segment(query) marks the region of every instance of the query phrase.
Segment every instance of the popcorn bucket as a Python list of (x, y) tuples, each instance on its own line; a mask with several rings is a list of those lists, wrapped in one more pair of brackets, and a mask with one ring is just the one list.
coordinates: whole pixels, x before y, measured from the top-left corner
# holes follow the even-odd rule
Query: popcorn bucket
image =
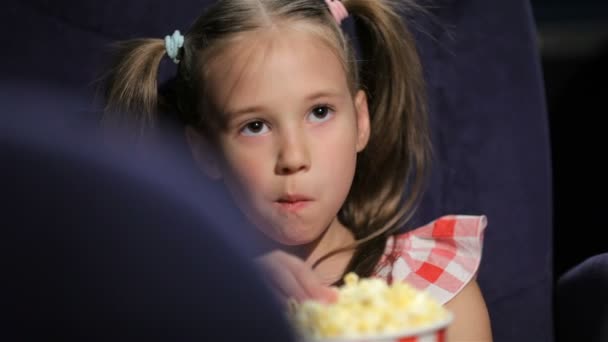
[(453, 320), (453, 314), (426, 292), (418, 290), (406, 283), (394, 283), (390, 285), (382, 279), (359, 279), (353, 272), (344, 277), (345, 284), (339, 288), (338, 299), (332, 303), (323, 303), (309, 300), (298, 303), (292, 302), (290, 318), (305, 342), (446, 342), (446, 330)]
[(447, 328), (453, 319), (453, 314), (450, 313), (447, 318), (426, 327), (408, 329), (392, 333), (381, 334), (372, 336), (368, 336), (341, 338), (311, 339), (305, 342), (446, 342), (446, 332)]

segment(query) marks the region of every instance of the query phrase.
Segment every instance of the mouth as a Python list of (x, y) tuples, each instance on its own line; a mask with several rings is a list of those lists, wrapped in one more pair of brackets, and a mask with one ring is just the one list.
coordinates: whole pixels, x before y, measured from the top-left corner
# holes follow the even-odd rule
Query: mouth
[(284, 210), (289, 211), (298, 211), (308, 206), (313, 200), (313, 199), (307, 196), (301, 195), (285, 195), (278, 198), (275, 202), (278, 206)]

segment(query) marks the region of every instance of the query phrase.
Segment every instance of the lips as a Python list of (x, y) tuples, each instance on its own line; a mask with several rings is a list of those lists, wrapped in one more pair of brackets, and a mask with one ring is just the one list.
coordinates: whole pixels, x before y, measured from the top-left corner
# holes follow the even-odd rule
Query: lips
[(310, 201), (313, 199), (309, 197), (308, 196), (296, 194), (291, 194), (293, 195), (284, 195), (280, 197), (277, 201), (278, 202), (289, 202)]
[(276, 204), (283, 209), (289, 211), (298, 211), (308, 206), (313, 200), (311, 197), (303, 195), (295, 194), (289, 195), (284, 195), (275, 201)]

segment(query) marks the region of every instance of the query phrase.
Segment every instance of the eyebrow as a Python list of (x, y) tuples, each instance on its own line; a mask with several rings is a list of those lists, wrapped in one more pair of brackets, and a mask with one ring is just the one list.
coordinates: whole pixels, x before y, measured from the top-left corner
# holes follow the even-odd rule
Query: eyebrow
[(333, 90), (323, 90), (325, 91), (320, 91), (313, 93), (306, 98), (307, 101), (311, 101), (319, 98), (326, 97), (336, 97), (341, 95), (339, 91)]
[(249, 106), (251, 107), (247, 107), (234, 111), (226, 111), (225, 113), (229, 119), (231, 119), (247, 113), (263, 112), (266, 108), (263, 106)]
[[(224, 113), (229, 117), (227, 118), (231, 119), (237, 117), (243, 114), (259, 112), (263, 112), (267, 110), (267, 108), (263, 106), (258, 105), (254, 105), (233, 111), (230, 110)], [(324, 90), (322, 91), (314, 92), (306, 97), (305, 100), (309, 102), (321, 98), (328, 97), (337, 97), (341, 95), (339, 91), (333, 90)]]

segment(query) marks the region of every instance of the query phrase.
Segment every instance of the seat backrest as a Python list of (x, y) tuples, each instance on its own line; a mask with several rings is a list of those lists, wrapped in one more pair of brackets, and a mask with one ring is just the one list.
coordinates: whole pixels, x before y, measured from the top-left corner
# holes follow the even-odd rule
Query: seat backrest
[(282, 310), (251, 262), (250, 253), (240, 241), (248, 231), (252, 231), (227, 199), (228, 195), (191, 173), (187, 161), (168, 153), (150, 152), (156, 149), (140, 149), (136, 155), (119, 143), (106, 144), (92, 129), (91, 123), (76, 118), (71, 108), (81, 108), (82, 101), (71, 92), (63, 93), (48, 84), (0, 84), (0, 113), (13, 119), (0, 125), (0, 206), (1, 220), (0, 258), (3, 262), (0, 296), (2, 316), (0, 340), (115, 341), (293, 341), (293, 336)]
[(568, 270), (559, 279), (556, 289), (556, 340), (560, 342), (577, 341), (599, 342), (608, 340), (608, 290), (608, 251), (591, 256)]
[(553, 340), (552, 307), (552, 191), (549, 128), (534, 24), (529, 3), (523, 0), (494, 2), (480, 0), (464, 1), (447, 0), (435, 2), (435, 22), (421, 23), (427, 32), (420, 34), (421, 51), (428, 81), (436, 161), (430, 190), (421, 207), (419, 219), (422, 223), (442, 214), (485, 214), (488, 218), (483, 257), (478, 279), (489, 308), (495, 341), (549, 341)]

